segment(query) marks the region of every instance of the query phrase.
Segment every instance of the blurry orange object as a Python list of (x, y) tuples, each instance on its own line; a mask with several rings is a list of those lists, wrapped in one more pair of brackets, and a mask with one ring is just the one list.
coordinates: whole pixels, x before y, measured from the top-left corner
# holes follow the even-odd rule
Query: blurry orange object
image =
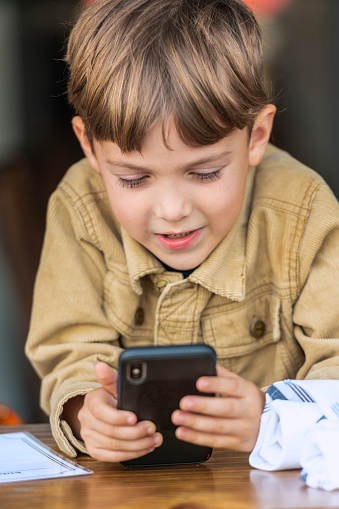
[(274, 15), (278, 14), (282, 11), (287, 7), (288, 7), (292, 0), (243, 0), (245, 4), (249, 7), (255, 12), (259, 14), (268, 15)]
[(0, 425), (4, 426), (13, 425), (17, 425), (22, 424), (22, 420), (20, 418), (11, 408), (6, 405), (0, 404)]

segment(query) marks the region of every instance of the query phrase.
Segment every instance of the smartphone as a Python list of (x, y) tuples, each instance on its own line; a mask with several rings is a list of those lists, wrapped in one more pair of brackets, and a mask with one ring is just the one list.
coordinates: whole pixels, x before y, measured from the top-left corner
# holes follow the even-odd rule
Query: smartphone
[(176, 426), (171, 422), (171, 416), (174, 410), (178, 409), (181, 398), (186, 395), (194, 395), (213, 396), (213, 394), (200, 393), (196, 387), (196, 381), (201, 376), (212, 376), (216, 374), (216, 354), (213, 348), (204, 344), (188, 345), (139, 347), (125, 349), (119, 357), (118, 378), (118, 408), (134, 412), (140, 420), (149, 420), (155, 423), (158, 431), (162, 433), (164, 439), (163, 444), (152, 452), (142, 457), (122, 462), (124, 466), (133, 467), (172, 465), (198, 463), (208, 460), (213, 452), (211, 448), (193, 444), (179, 440), (175, 435)]

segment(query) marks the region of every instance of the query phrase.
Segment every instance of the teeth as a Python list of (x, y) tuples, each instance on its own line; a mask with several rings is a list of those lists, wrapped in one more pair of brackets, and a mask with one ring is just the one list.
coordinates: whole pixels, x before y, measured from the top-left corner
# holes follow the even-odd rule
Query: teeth
[(186, 233), (176, 234), (170, 234), (164, 235), (168, 238), (181, 238), (186, 236), (191, 232), (184, 232)]

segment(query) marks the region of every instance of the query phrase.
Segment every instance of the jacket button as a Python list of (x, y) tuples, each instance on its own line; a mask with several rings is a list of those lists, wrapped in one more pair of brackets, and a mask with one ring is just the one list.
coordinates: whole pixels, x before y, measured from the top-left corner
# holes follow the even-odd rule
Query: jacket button
[(259, 339), (263, 337), (265, 333), (266, 329), (266, 327), (265, 323), (261, 320), (254, 320), (250, 327), (250, 332), (251, 336), (255, 338), (255, 339)]
[(162, 280), (157, 281), (156, 286), (157, 290), (161, 293), (166, 286), (167, 286), (168, 282), (166, 280), (160, 279)]
[(143, 308), (140, 307), (136, 310), (134, 318), (135, 325), (139, 326), (143, 324), (145, 316)]

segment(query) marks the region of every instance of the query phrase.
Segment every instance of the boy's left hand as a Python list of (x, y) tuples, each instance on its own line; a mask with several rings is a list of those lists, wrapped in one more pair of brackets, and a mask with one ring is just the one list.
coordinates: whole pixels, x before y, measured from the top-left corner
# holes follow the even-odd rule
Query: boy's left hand
[(244, 379), (222, 367), (218, 365), (216, 377), (201, 377), (197, 382), (197, 387), (200, 392), (215, 393), (219, 397), (197, 396), (185, 396), (180, 403), (180, 409), (172, 413), (172, 422), (177, 426), (176, 435), (181, 440), (205, 446), (231, 449), (241, 451), (252, 451), (256, 442), (259, 431), (261, 415), (265, 404), (265, 394), (253, 383)]

